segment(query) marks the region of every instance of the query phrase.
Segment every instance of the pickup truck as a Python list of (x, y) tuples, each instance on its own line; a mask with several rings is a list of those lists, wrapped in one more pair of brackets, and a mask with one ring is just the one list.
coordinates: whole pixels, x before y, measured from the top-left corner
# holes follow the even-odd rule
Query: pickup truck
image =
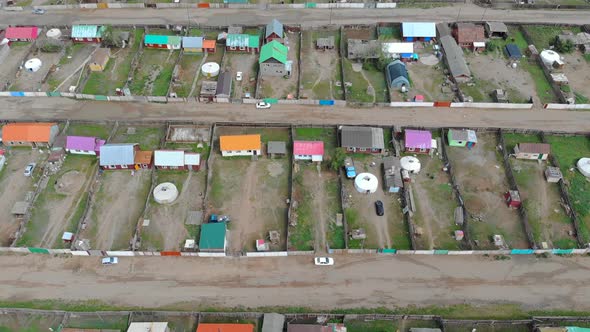
[(356, 171), (352, 158), (348, 157), (346, 157), (344, 161), (344, 168), (346, 173), (346, 177), (350, 179), (355, 178), (356, 176)]

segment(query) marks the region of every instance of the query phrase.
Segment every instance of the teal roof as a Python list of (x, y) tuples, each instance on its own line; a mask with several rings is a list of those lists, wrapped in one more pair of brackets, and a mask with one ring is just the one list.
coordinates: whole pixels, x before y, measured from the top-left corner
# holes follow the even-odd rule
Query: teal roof
[(74, 25), (72, 28), (71, 38), (98, 38), (102, 36), (102, 32), (104, 31), (105, 27), (102, 26), (100, 27), (96, 25)]
[(230, 47), (240, 47), (259, 48), (259, 39), (260, 39), (258, 35), (236, 34), (228, 34), (226, 40), (226, 45)]
[(224, 221), (219, 223), (211, 223), (203, 224), (201, 227), (199, 245), (200, 250), (214, 249), (219, 249), (223, 250), (225, 246), (226, 230), (227, 232), (226, 224)]
[(260, 54), (259, 63), (262, 63), (268, 60), (268, 59), (273, 58), (281, 63), (285, 64), (287, 62), (288, 48), (282, 44), (275, 40), (274, 40), (262, 46)]
[(590, 328), (572, 327), (566, 327), (567, 331), (568, 332), (590, 332)]
[(181, 37), (177, 36), (152, 35), (146, 35), (144, 41), (145, 44), (151, 44), (166, 45), (170, 44), (171, 45), (180, 45), (181, 43)]
[(249, 47), (252, 48), (258, 48), (260, 44), (260, 39), (258, 35), (249, 35)]

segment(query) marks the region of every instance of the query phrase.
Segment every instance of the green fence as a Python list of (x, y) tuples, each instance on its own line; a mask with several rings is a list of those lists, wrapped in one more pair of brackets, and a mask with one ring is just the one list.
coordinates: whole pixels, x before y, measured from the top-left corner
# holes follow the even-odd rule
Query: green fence
[(32, 253), (49, 254), (49, 250), (48, 249), (40, 248), (29, 247), (28, 250)]

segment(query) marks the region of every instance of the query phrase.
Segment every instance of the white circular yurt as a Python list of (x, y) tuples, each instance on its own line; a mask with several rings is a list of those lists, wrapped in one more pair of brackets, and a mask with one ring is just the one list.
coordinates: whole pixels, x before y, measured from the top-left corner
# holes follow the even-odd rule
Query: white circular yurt
[(580, 172), (586, 177), (590, 178), (590, 158), (581, 158), (577, 163), (577, 167)]
[(208, 78), (215, 77), (219, 74), (220, 68), (219, 64), (218, 64), (214, 62), (209, 62), (202, 65), (201, 72)]
[(62, 35), (62, 31), (61, 33), (60, 29), (54, 28), (49, 30), (48, 30), (46, 34), (46, 37), (50, 39), (59, 39)]
[(360, 193), (376, 193), (378, 186), (378, 180), (376, 176), (370, 173), (360, 173), (355, 177), (354, 183), (356, 190)]
[(406, 170), (410, 173), (416, 174), (420, 172), (421, 168), (421, 165), (419, 159), (415, 157), (411, 156), (404, 156), (406, 157), (402, 157), (400, 161), (402, 169)]
[(4, 45), (9, 43), (9, 40), (5, 38), (0, 41), (0, 45)]
[(174, 202), (177, 198), (179, 194), (178, 190), (174, 184), (169, 182), (165, 182), (160, 184), (154, 188), (153, 195), (156, 202), (160, 204), (168, 204)]
[(540, 56), (542, 60), (546, 67), (551, 68), (555, 62), (559, 62), (562, 60), (561, 59), (560, 55), (556, 52), (552, 50), (543, 50), (540, 54)]
[(36, 58), (32, 58), (32, 59), (27, 60), (24, 65), (25, 69), (30, 72), (36, 72), (42, 67), (42, 63), (40, 59)]

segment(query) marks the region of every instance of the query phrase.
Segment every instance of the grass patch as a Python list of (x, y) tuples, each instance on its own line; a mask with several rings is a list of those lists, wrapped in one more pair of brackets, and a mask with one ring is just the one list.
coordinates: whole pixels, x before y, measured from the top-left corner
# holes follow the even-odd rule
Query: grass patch
[(67, 131), (67, 135), (78, 136), (85, 136), (98, 137), (104, 139), (108, 138), (111, 130), (111, 126), (106, 124), (70, 124)]
[(574, 92), (575, 98), (575, 103), (578, 104), (588, 104), (589, 102), (589, 98), (577, 92)]
[(581, 32), (580, 27), (575, 27), (573, 26), (561, 28), (563, 27), (533, 25), (527, 25), (522, 27), (529, 35), (531, 39), (533, 44), (540, 50), (545, 49), (549, 49), (554, 38), (558, 35), (564, 30), (568, 30), (573, 32), (575, 34)]
[(289, 236), (290, 247), (292, 247), (299, 251), (303, 251), (314, 250), (313, 246), (314, 236), (313, 227), (312, 198), (309, 192), (304, 190), (303, 177), (303, 172), (299, 171), (293, 180), (294, 184), (300, 193), (301, 197), (298, 202), (298, 206), (294, 209), (297, 219), (297, 225), (294, 227), (290, 227)]
[(345, 324), (347, 328), (347, 332), (364, 332), (368, 331), (377, 332), (394, 332), (398, 331), (397, 324), (393, 321), (350, 321)]
[(127, 134), (127, 127), (120, 127), (115, 137), (114, 142), (119, 143), (138, 143), (141, 150), (154, 150), (159, 148), (161, 138), (164, 134), (162, 128), (158, 127), (139, 127), (135, 127), (135, 134)]
[(169, 88), (170, 80), (171, 82), (173, 68), (167, 67), (160, 71), (155, 81), (154, 80), (154, 85), (152, 90), (152, 94), (156, 96), (166, 96)]
[(343, 59), (342, 62), (344, 73), (344, 78), (345, 82), (350, 82), (351, 86), (347, 87), (346, 92), (346, 100), (357, 102), (369, 103), (373, 101), (372, 96), (368, 94), (366, 89), (367, 85), (367, 82), (359, 72), (353, 71), (352, 66), (352, 62), (347, 59)]

